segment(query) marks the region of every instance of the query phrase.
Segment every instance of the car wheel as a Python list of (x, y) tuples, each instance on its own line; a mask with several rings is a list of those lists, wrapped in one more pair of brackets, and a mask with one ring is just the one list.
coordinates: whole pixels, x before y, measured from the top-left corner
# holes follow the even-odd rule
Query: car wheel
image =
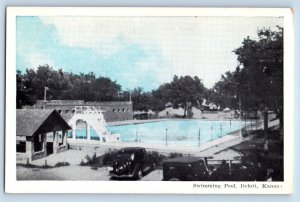
[(156, 169), (156, 165), (155, 161), (152, 165), (152, 170), (154, 171)]
[(137, 180), (140, 180), (143, 176), (142, 170), (141, 167), (138, 171), (137, 176)]

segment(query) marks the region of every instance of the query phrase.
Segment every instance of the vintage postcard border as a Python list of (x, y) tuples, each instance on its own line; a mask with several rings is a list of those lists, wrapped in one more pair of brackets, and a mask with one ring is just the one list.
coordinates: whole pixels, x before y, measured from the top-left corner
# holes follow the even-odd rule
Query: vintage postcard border
[[(5, 151), (5, 191), (8, 193), (147, 193), (180, 194), (288, 194), (292, 193), (293, 187), (293, 183), (294, 137), (294, 42), (293, 13), (291, 9), (285, 8), (108, 8), (101, 8), (57, 7), (7, 7), (6, 39), (6, 124), (5, 128), (6, 132)], [(15, 74), (16, 68), (16, 16), (56, 16), (54, 15), (63, 16), (158, 16), (263, 16), (284, 16), (284, 121), (284, 182), (152, 182), (132, 182), (84, 181), (16, 181), (16, 152), (15, 148), (16, 136), (16, 78)], [(223, 185), (227, 183), (239, 185), (245, 183), (257, 184), (259, 188), (255, 189), (213, 188), (199, 188), (202, 184)], [(263, 184), (274, 185), (278, 185), (280, 188), (261, 188)]]

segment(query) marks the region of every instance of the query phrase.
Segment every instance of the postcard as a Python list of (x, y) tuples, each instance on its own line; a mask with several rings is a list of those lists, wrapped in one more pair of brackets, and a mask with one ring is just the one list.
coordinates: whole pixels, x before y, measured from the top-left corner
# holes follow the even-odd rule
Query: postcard
[(7, 7), (6, 44), (6, 91), (5, 192), (10, 193), (115, 193), (188, 194), (291, 194), (293, 190), (294, 82), (294, 49), (293, 10), (288, 8), (137, 8), (66, 7)]

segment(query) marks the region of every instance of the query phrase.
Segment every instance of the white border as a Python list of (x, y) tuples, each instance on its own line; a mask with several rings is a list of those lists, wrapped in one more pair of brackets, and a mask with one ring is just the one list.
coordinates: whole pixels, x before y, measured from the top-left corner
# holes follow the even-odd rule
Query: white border
[[(6, 36), (6, 123), (5, 128), (6, 134), (5, 149), (5, 192), (10, 193), (146, 193), (199, 194), (291, 194), (293, 189), (293, 184), (294, 168), (293, 164), (294, 156), (294, 60), (294, 38), (293, 11), (288, 8), (173, 8), (156, 8), (134, 7), (136, 8), (114, 7), (99, 8), (93, 7), (7, 7), (7, 13)], [(262, 184), (277, 185), (281, 185), (280, 189), (231, 189), (193, 188), (193, 184), (219, 184), (223, 186), (226, 182), (175, 182), (153, 181), (148, 182), (144, 181), (133, 182), (123, 181), (16, 181), (16, 152), (15, 148), (16, 136), (16, 41), (16, 16), (241, 16), (245, 17), (262, 16), (284, 16), (284, 182), (255, 182), (260, 188)], [(247, 182), (228, 182), (230, 184), (235, 184), (239, 185)]]

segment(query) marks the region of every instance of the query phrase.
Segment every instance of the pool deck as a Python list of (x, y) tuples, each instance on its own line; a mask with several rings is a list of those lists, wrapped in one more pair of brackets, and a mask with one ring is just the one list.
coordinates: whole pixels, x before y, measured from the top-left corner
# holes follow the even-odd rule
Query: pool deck
[(166, 154), (174, 152), (193, 155), (194, 156), (211, 156), (215, 153), (240, 143), (244, 140), (240, 136), (240, 131), (237, 131), (231, 135), (227, 135), (211, 141), (200, 145), (201, 146), (187, 146), (165, 145), (161, 145), (153, 144), (138, 142), (111, 142), (105, 143), (97, 141), (91, 140), (90, 141), (84, 140), (75, 140), (77, 141), (69, 140), (68, 141), (71, 146), (71, 148), (75, 148), (90, 151), (97, 151), (98, 149), (102, 150), (115, 149), (119, 149), (125, 147), (143, 147), (150, 151), (155, 151)]
[(132, 119), (134, 120), (117, 121), (111, 122), (107, 122), (108, 126), (117, 126), (124, 125), (137, 124), (150, 123), (154, 122), (169, 121), (173, 120), (180, 121), (178, 120), (183, 121), (197, 120), (206, 121), (241, 121), (238, 119), (196, 119), (178, 118), (162, 118), (160, 119), (152, 119), (140, 120)]
[(149, 123), (154, 122), (158, 122), (171, 120), (173, 119), (155, 119), (139, 120), (133, 119), (133, 120), (117, 121), (111, 122), (107, 122), (108, 126), (116, 126), (125, 125), (138, 124)]

